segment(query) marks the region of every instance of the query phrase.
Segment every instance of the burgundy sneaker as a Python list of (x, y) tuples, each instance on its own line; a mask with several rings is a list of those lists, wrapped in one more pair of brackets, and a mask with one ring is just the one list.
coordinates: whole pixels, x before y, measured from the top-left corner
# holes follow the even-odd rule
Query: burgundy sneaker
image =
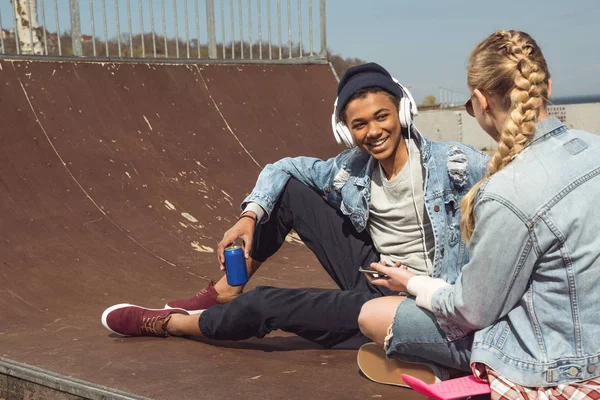
[(219, 294), (214, 287), (214, 282), (210, 281), (208, 286), (200, 291), (194, 296), (190, 298), (173, 300), (167, 303), (164, 308), (167, 309), (182, 309), (186, 311), (190, 314), (197, 314), (215, 305), (228, 303), (240, 296), (240, 294), (228, 296), (224, 296)]
[(102, 324), (111, 332), (121, 336), (152, 336), (169, 337), (166, 327), (173, 313), (189, 315), (185, 310), (179, 309), (172, 309), (168, 310), (162, 309), (151, 309), (129, 304), (117, 304), (106, 309), (102, 315)]

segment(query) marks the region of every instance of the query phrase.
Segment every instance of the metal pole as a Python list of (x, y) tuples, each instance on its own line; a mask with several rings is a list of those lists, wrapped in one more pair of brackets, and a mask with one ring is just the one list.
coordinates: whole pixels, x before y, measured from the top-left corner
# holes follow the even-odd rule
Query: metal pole
[(231, 57), (233, 59), (235, 59), (235, 46), (234, 42), (235, 38), (234, 31), (234, 15), (233, 4), (233, 0), (230, 0), (230, 13), (231, 33), (231, 52), (232, 50)]
[(250, 55), (250, 59), (253, 59), (253, 50), (252, 29), (252, 21), (251, 4), (251, 0), (247, 0), (248, 10), (248, 15), (249, 35)]
[(320, 24), (321, 46), (321, 56), (326, 58), (327, 52), (326, 28), (326, 0), (320, 0)]
[(2, 22), (2, 18), (1, 9), (0, 12), (0, 53), (4, 54), (5, 51), (3, 34), (4, 32)]
[(313, 15), (312, 6), (313, 0), (309, 0), (309, 46), (310, 54), (311, 58), (314, 54), (313, 49)]
[(47, 37), (46, 20), (45, 15), (44, 0), (39, 0), (40, 2), (40, 8), (42, 13), (43, 31), (44, 44), (45, 54), (48, 55)]
[(262, 31), (261, 10), (261, 1), (263, 0), (258, 0), (257, 3), (258, 26), (259, 47), (259, 59), (262, 59)]
[(288, 24), (288, 45), (289, 57), (291, 60), (292, 56), (292, 41), (291, 37), (292, 33), (291, 23), (292, 19), (291, 16), (291, 0), (288, 0), (287, 3)]
[(187, 57), (189, 60), (190, 56), (190, 52), (189, 33), (188, 12), (188, 1), (184, 0), (184, 9), (185, 25), (186, 41)]
[(95, 25), (93, 9), (93, 0), (89, 0), (91, 25), (92, 35), (93, 55), (95, 58), (97, 55), (96, 51), (95, 32)]
[(152, 33), (153, 53), (153, 57), (155, 58), (157, 57), (156, 38), (155, 29), (155, 25), (153, 9), (153, 1), (155, 0), (150, 0), (149, 5), (150, 3), (150, 9), (151, 27)]
[(243, 30), (243, 22), (242, 5), (241, 0), (238, 0), (239, 16), (239, 31), (240, 41), (241, 59), (244, 59), (244, 55)]
[(297, 0), (298, 6), (298, 19), (299, 39), (299, 57), (303, 57), (302, 33), (302, 17), (301, 0)]
[(225, 41), (225, 27), (224, 6), (224, 0), (220, 0), (221, 16), (221, 24), (222, 44), (222, 58), (224, 59), (226, 58)]
[(279, 56), (280, 61), (282, 58), (282, 53), (281, 34), (281, 7), (280, 0), (277, 0), (277, 9), (278, 29), (278, 38)]
[(163, 30), (164, 38), (165, 54), (165, 58), (168, 58), (168, 43), (167, 38), (166, 23), (165, 0), (162, 0), (162, 18)]
[(195, 3), (196, 26), (197, 46), (197, 57), (201, 59), (200, 42), (200, 28), (199, 7), (199, 2), (200, 1), (196, 0)]
[(107, 26), (106, 9), (106, 5), (105, 0), (102, 0), (103, 16), (104, 33), (105, 45), (105, 50), (107, 58), (109, 56), (108, 37)]
[(141, 37), (142, 57), (145, 58), (145, 42), (144, 33), (143, 14), (143, 10), (141, 2), (141, 0), (138, 0), (139, 11), (140, 15), (140, 21)]
[(175, 38), (176, 58), (179, 58), (179, 46), (178, 27), (178, 23), (177, 6), (177, 2), (175, 1), (173, 2), (174, 6), (174, 10)]
[[(18, 33), (18, 21), (15, 1), (12, 1), (13, 8), (14, 28), (15, 41), (16, 45), (17, 54), (20, 54), (20, 45), (19, 41), (20, 41)], [(55, 7), (55, 11), (56, 13), (56, 9)]]
[(73, 55), (81, 57), (83, 55), (81, 37), (81, 26), (79, 6), (79, 0), (70, 0), (71, 33), (73, 54)]
[(119, 6), (119, 0), (115, 0), (116, 20), (117, 35), (118, 51), (118, 56), (120, 57), (122, 56), (121, 47), (121, 38), (120, 27)]
[(62, 55), (61, 40), (60, 28), (59, 19), (58, 9), (57, 0), (54, 0), (55, 12), (55, 18), (57, 34), (57, 38), (58, 46), (59, 56)]
[(33, 29), (34, 21), (32, 21), (31, 2), (33, 0), (27, 0), (28, 11), (29, 15), (29, 30), (30, 38), (31, 54), (35, 54), (34, 52), (33, 33)]
[(132, 36), (133, 36), (132, 28), (131, 7), (131, 0), (127, 0), (127, 7), (128, 19), (129, 39), (130, 53), (130, 57), (133, 57), (133, 40)]
[(212, 59), (217, 59), (216, 36), (215, 15), (214, 4), (214, 0), (206, 0), (206, 7), (207, 29), (207, 37), (208, 57)]
[(269, 54), (269, 59), (272, 59), (272, 51), (271, 26), (271, 19), (270, 4), (271, 0), (267, 0), (267, 14), (268, 30), (268, 34)]

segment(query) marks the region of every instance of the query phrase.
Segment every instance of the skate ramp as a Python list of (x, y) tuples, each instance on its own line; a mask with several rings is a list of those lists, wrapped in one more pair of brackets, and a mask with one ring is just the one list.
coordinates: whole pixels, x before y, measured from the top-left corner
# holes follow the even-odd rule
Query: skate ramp
[[(339, 152), (328, 126), (337, 83), (328, 65), (193, 65), (3, 60), (0, 64), (0, 299), (4, 322), (0, 328), (0, 356), (8, 363), (35, 367), (39, 373), (55, 374), (137, 396), (160, 399), (216, 399), (242, 396), (247, 399), (359, 398), (413, 396), (410, 392), (371, 383), (358, 375), (354, 350), (323, 350), (302, 339), (277, 332), (264, 340), (219, 343), (177, 338), (119, 338), (111, 336), (100, 324), (100, 315), (108, 305), (125, 302), (160, 308), (170, 299), (191, 295), (221, 275), (216, 263), (215, 248), (223, 233), (237, 218), (240, 202), (251, 189), (262, 167), (285, 156), (306, 155), (327, 158)], [(260, 270), (251, 285), (330, 288), (334, 286), (310, 251), (293, 239)], [(0, 398), (18, 397), (16, 391), (3, 393), (0, 384)]]

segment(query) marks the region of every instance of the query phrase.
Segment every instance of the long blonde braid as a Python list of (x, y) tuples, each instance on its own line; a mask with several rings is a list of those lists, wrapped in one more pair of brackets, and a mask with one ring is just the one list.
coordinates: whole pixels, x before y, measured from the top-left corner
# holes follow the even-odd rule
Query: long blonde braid
[(485, 177), (472, 188), (461, 200), (461, 233), (465, 241), (469, 241), (474, 229), (474, 202), (478, 189), (485, 180), (506, 166), (526, 146), (534, 132), (539, 113), (546, 105), (548, 94), (548, 80), (550, 76), (546, 62), (539, 46), (526, 32), (512, 31), (496, 31), (479, 44), (470, 55), (468, 70), (468, 85), (471, 90), (478, 89), (483, 92), (501, 97), (502, 101), (501, 107), (507, 111), (507, 117), (501, 132), (498, 148), (490, 160)]

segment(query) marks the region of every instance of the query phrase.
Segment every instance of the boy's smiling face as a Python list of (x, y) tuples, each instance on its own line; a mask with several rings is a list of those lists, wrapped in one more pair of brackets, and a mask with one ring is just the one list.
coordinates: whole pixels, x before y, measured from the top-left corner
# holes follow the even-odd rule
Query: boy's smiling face
[(382, 161), (394, 156), (401, 139), (401, 127), (397, 107), (386, 92), (379, 92), (375, 93), (367, 93), (365, 97), (356, 98), (348, 103), (345, 112), (346, 120), (346, 124), (352, 135), (357, 146), (371, 155), (378, 160)]

